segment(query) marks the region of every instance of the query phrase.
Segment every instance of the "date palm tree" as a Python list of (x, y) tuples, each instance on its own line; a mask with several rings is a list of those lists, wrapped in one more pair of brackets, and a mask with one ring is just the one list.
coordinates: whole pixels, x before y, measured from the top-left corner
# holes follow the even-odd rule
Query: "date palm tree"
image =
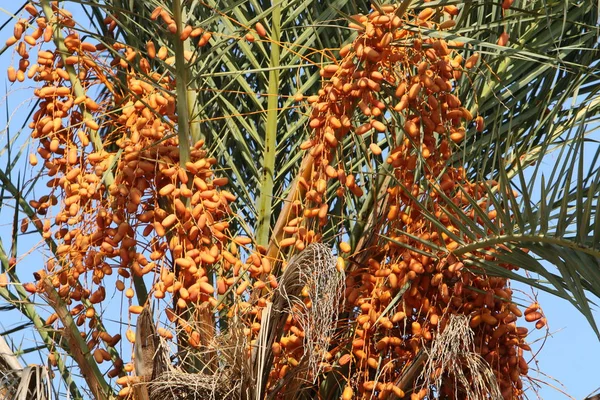
[[(0, 246), (2, 269), (0, 296), (29, 322), (4, 336), (35, 333), (41, 342), (34, 349), (48, 359), (55, 380), (47, 379), (37, 370), (20, 373), (17, 358), (3, 350), (2, 369), (8, 390), (23, 381), (31, 396), (69, 398), (236, 398), (249, 399), (425, 398), (520, 398), (528, 366), (519, 364), (526, 334), (513, 324), (526, 300), (513, 297), (506, 280), (522, 283), (572, 302), (599, 335), (590, 305), (600, 294), (599, 149), (594, 136), (599, 108), (597, 5), (584, 1), (401, 1), (396, 4), (339, 0), (329, 2), (244, 0), (38, 1), (17, 8), (3, 27), (7, 48), (22, 59), (8, 71), (10, 81), (28, 81), (35, 98), (22, 128), (6, 127), (5, 166), (0, 172), (2, 217), (12, 227), (11, 244)], [(28, 270), (16, 244), (36, 235), (46, 265)], [(545, 319), (535, 304), (525, 309), (525, 318), (543, 328)], [(55, 382), (53, 393), (38, 389), (41, 383)], [(437, 80), (448, 65), (447, 86)], [(441, 121), (428, 128), (439, 106)], [(462, 360), (450, 369), (444, 362)]]

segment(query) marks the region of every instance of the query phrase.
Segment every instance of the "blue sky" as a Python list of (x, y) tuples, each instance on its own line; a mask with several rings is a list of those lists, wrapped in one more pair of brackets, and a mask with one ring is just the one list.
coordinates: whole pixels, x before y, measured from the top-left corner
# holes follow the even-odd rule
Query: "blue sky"
[[(552, 384), (576, 399), (582, 399), (600, 386), (600, 342), (583, 316), (570, 303), (555, 298), (544, 293), (539, 293), (538, 297), (548, 319), (551, 335), (545, 341), (541, 350), (537, 356), (538, 365), (543, 374), (529, 373), (532, 377)], [(17, 132), (30, 108), (29, 100), (32, 95), (31, 82), (11, 85), (7, 80), (5, 72), (8, 66), (17, 59), (10, 50), (0, 56), (0, 84), (4, 90), (0, 98), (0, 148), (4, 148), (7, 142), (7, 113), (11, 123), (11, 137)], [(5, 247), (9, 247), (13, 210), (5, 208), (0, 211), (0, 236)], [(23, 272), (27, 274), (41, 268), (42, 258), (40, 252), (33, 252), (23, 264)], [(19, 251), (22, 255), (39, 244), (39, 237), (32, 235), (20, 237)], [(543, 384), (538, 395), (545, 399), (565, 399), (570, 398), (557, 390)], [(20, 322), (15, 313), (10, 313), (10, 318), (0, 318), (0, 331), (11, 328)], [(0, 32), (1, 43), (12, 34), (12, 24)], [(33, 337), (23, 337), (23, 347), (29, 347), (32, 343)], [(40, 363), (35, 355), (28, 355), (27, 362)], [(0, 165), (4, 166), (7, 159), (6, 153), (1, 153), (0, 158)], [(1, 22), (5, 21), (8, 17), (0, 7)], [(515, 284), (514, 286), (530, 294), (531, 290)], [(21, 139), (13, 150), (18, 152), (18, 146), (25, 142)], [(533, 333), (534, 337), (542, 337), (543, 331)], [(523, 321), (522, 325), (533, 328), (533, 324), (528, 324)], [(24, 149), (23, 162), (27, 157), (27, 149)], [(596, 308), (596, 317), (600, 322), (600, 314)], [(539, 348), (539, 342), (533, 346), (534, 350)], [(29, 134), (27, 129), (23, 135), (23, 139)], [(536, 398), (535, 394), (531, 393), (528, 398)], [(22, 171), (26, 163), (21, 163)], [(31, 177), (26, 174), (25, 178)]]
[[(584, 317), (570, 304), (545, 293), (539, 293), (539, 300), (549, 321), (549, 325), (552, 336), (548, 337), (537, 357), (541, 371), (548, 376), (557, 380), (564, 385), (564, 388), (555, 382), (556, 386), (578, 400), (584, 398), (600, 386), (600, 369), (598, 365), (598, 359), (600, 355), (600, 342)], [(560, 399), (569, 398), (549, 387), (545, 387), (541, 393), (543, 399)], [(597, 321), (600, 320), (600, 313), (596, 310), (595, 316)], [(539, 378), (550, 382), (552, 381), (540, 374)]]

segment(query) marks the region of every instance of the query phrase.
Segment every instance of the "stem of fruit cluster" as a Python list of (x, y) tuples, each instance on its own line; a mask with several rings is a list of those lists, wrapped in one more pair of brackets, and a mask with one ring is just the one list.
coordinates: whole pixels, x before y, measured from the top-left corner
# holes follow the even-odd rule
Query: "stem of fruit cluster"
[(56, 312), (64, 327), (64, 336), (68, 343), (71, 356), (75, 359), (89, 388), (94, 395), (94, 399), (105, 400), (113, 399), (114, 394), (110, 385), (106, 382), (85, 341), (81, 335), (73, 318), (67, 309), (65, 304), (52, 285), (47, 277), (42, 283), (49, 304)]
[(188, 64), (185, 59), (184, 50), (184, 44), (180, 37), (182, 29), (182, 9), (180, 0), (173, 0), (173, 16), (177, 27), (177, 31), (173, 38), (173, 44), (175, 55), (175, 66), (177, 117), (177, 129), (179, 141), (179, 145), (180, 165), (183, 167), (190, 159), (190, 111), (188, 103), (187, 89), (188, 83)]
[(263, 153), (263, 162), (260, 182), (258, 203), (256, 208), (258, 213), (258, 221), (256, 233), (256, 243), (262, 245), (267, 245), (269, 240), (271, 222), (274, 182), (275, 157), (276, 155), (279, 107), (279, 90), (280, 72), (279, 68), (280, 62), (280, 41), (281, 6), (278, 4), (273, 7), (271, 26), (271, 33), (270, 42), (271, 46), (269, 79), (268, 84), (267, 115), (264, 146)]

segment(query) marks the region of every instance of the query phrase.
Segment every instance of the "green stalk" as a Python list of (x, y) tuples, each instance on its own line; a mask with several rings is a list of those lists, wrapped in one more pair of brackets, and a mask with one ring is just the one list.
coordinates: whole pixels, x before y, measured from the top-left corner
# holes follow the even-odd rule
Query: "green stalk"
[[(187, 111), (188, 110), (187, 114), (189, 119), (189, 130), (190, 136), (192, 140), (192, 145), (198, 142), (199, 140), (204, 139), (204, 135), (201, 133), (200, 124), (197, 117), (195, 110), (196, 105), (197, 101), (197, 88), (189, 88), (186, 91)], [(184, 51), (194, 51), (190, 40), (188, 39), (183, 42)], [(186, 81), (186, 85), (189, 83)]]
[[(188, 90), (188, 86), (190, 81), (189, 72), (189, 65), (185, 58), (186, 43), (179, 38), (184, 27), (185, 17), (182, 8), (182, 4), (181, 0), (173, 0), (172, 11), (177, 30), (173, 38), (173, 47), (175, 55), (176, 106), (177, 108), (177, 132), (179, 140), (179, 154), (180, 158), (179, 162), (181, 167), (185, 168), (186, 162), (190, 161), (191, 137), (195, 141), (199, 139), (199, 123), (192, 124), (191, 119), (195, 102), (195, 94)], [(203, 370), (205, 366), (201, 358), (195, 355), (187, 361), (186, 372), (195, 372)], [(186, 351), (187, 339), (185, 334), (178, 332), (177, 337), (178, 347), (180, 351)], [(189, 306), (181, 315), (192, 315), (194, 306)], [(188, 207), (190, 201), (188, 198), (180, 198)], [(209, 282), (213, 283), (213, 273), (209, 274)], [(173, 301), (174, 305), (179, 297), (174, 295)], [(193, 176), (188, 173), (191, 183)], [(174, 270), (177, 271), (177, 266), (174, 265)]]
[(64, 327), (63, 335), (69, 345), (69, 355), (75, 359), (90, 390), (93, 394), (95, 400), (108, 400), (114, 398), (114, 393), (111, 387), (106, 381), (86, 343), (65, 304), (51, 284), (50, 280), (47, 278), (43, 282), (44, 290), (47, 297), (48, 303), (56, 312)]
[(182, 15), (181, 0), (173, 0), (173, 16), (178, 29), (173, 41), (175, 56), (175, 69), (177, 109), (180, 164), (183, 167), (190, 159), (190, 120), (187, 87), (189, 81), (187, 63), (184, 56), (184, 43), (179, 38), (183, 27), (182, 20)]
[(272, 17), (271, 48), (270, 65), (268, 85), (267, 116), (263, 157), (263, 167), (260, 180), (259, 189), (259, 195), (256, 208), (258, 213), (258, 220), (256, 232), (256, 238), (257, 244), (266, 246), (269, 244), (270, 226), (272, 207), (274, 184), (274, 174), (277, 140), (279, 88), (280, 81), (279, 76), (280, 72), (279, 68), (280, 62), (280, 44), (281, 5), (278, 4), (273, 7)]

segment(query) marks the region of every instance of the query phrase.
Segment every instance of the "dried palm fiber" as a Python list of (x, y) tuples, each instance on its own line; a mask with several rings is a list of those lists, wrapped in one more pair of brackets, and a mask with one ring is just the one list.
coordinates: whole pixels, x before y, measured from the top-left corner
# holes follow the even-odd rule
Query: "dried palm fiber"
[[(343, 272), (337, 271), (336, 258), (329, 247), (319, 243), (312, 243), (290, 259), (281, 277), (278, 288), (271, 301), (263, 311), (260, 330), (253, 356), (257, 379), (255, 398), (262, 400), (273, 361), (272, 344), (280, 339), (288, 316), (292, 315), (304, 332), (304, 353), (298, 365), (272, 392), (276, 393), (278, 389), (294, 377), (299, 380), (305, 379), (314, 381), (321, 371), (321, 362), (326, 352), (329, 341), (336, 327), (340, 302), (343, 298), (345, 278)], [(308, 302), (304, 302), (301, 296), (302, 291), (308, 295)]]
[(148, 385), (151, 399), (170, 400), (186, 399), (203, 400), (232, 400), (239, 399), (239, 385), (225, 373), (216, 374), (214, 375), (199, 373), (188, 373), (175, 369), (164, 372)]
[[(438, 388), (450, 380), (454, 381), (455, 398), (462, 398), (474, 400), (499, 400), (503, 398), (495, 376), (491, 367), (480, 355), (475, 352), (473, 341), (474, 333), (469, 324), (469, 317), (462, 315), (449, 315), (448, 322), (443, 330), (439, 327), (436, 338), (432, 342), (431, 346), (427, 351), (427, 358), (419, 379), (422, 383), (422, 388), (432, 385)], [(439, 398), (439, 390), (436, 397)]]
[(10, 347), (6, 342), (3, 336), (0, 336), (0, 400), (50, 400), (52, 392), (50, 391), (48, 372), (44, 366), (36, 365), (31, 365), (23, 368)]
[[(166, 370), (156, 375), (148, 385), (148, 391), (151, 399), (169, 400), (184, 399), (228, 400), (249, 399), (249, 394), (243, 393), (243, 389), (249, 391), (252, 386), (252, 381), (245, 379), (252, 375), (251, 367), (246, 356), (247, 342), (241, 321), (235, 318), (230, 321), (227, 331), (220, 334), (214, 334), (210, 339), (205, 319), (209, 309), (198, 310), (194, 327), (204, 339), (196, 350), (189, 346), (184, 354), (178, 354), (179, 366), (168, 364)], [(198, 360), (202, 367), (196, 372), (192, 373), (188, 372), (198, 366)], [(167, 342), (161, 338), (159, 346), (166, 348)]]

